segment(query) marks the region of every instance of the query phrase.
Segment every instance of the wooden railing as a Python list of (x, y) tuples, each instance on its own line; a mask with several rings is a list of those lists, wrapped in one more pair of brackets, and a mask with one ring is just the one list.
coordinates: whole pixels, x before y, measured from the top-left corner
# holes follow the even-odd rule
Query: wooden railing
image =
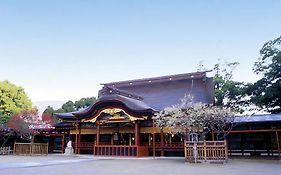
[[(92, 150), (94, 146), (94, 142), (81, 142), (78, 144), (78, 148), (81, 149), (91, 149)], [(104, 144), (103, 142), (99, 145), (109, 145), (112, 143), (108, 142), (110, 143), (105, 142)], [(72, 142), (72, 147), (75, 148), (76, 147), (76, 143), (74, 142)]]
[[(80, 142), (80, 145), (77, 147), (84, 148), (93, 148), (94, 144), (93, 142)], [(74, 144), (75, 144), (75, 143), (74, 142)]]
[(0, 155), (8, 155), (12, 153), (11, 147), (10, 146), (8, 147), (0, 147)]
[[(155, 147), (156, 149), (161, 148), (167, 149), (172, 148), (170, 149), (176, 148), (183, 149), (184, 147), (184, 143), (182, 142), (164, 143), (162, 147), (160, 142), (156, 142), (155, 145)], [(148, 146), (150, 148), (154, 147), (153, 146), (153, 143), (152, 143), (149, 145), (149, 143), (143, 143), (142, 146)]]
[(19, 155), (17, 154), (30, 155), (38, 154), (43, 155), (47, 155), (48, 153), (48, 143), (15, 143), (14, 146), (14, 154)]
[(185, 144), (185, 159), (190, 162), (211, 162), (209, 161), (216, 162), (222, 162), (227, 161), (228, 155), (227, 145), (226, 141), (208, 141), (192, 142), (186, 141)]
[(103, 156), (112, 156), (129, 157), (142, 157), (147, 156), (149, 155), (148, 148), (143, 146), (132, 146), (114, 145), (95, 145), (94, 148), (94, 155)]

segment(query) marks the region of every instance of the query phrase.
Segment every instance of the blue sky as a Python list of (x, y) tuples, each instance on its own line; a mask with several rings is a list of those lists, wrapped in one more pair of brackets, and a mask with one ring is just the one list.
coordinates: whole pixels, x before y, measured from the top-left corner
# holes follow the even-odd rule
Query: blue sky
[(240, 65), (235, 73), (235, 79), (241, 81), (252, 82), (258, 79), (251, 70), (259, 55), (259, 50), (265, 42), (281, 35), (281, 28), (280, 13), (281, 1), (277, 0), (251, 1), (212, 1), (144, 0), (140, 1), (134, 0), (111, 0), (91, 1), (81, 0), (77, 1), (65, 0), (32, 1), (28, 0), (0, 0), (0, 80), (8, 80), (23, 87), (33, 101), (48, 100), (75, 100), (83, 97), (96, 96), (100, 87), (100, 83), (173, 74), (196, 71), (200, 61), (210, 68), (220, 59), (225, 59), (229, 61), (239, 61)]

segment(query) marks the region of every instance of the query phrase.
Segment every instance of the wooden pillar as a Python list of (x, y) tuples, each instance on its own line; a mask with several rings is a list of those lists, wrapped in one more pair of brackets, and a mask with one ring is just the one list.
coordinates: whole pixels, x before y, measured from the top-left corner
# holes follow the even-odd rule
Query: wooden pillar
[(172, 144), (172, 135), (174, 134), (169, 134), (169, 143)]
[(65, 134), (63, 134), (62, 137), (62, 151), (61, 149), (62, 153), (63, 155), (64, 153), (65, 145), (64, 147), (65, 143)]
[(241, 136), (240, 149), (241, 147), (242, 156), (244, 156), (244, 139), (245, 141), (244, 137), (245, 139), (244, 133), (241, 133), (240, 138)]
[(79, 153), (78, 152), (78, 131), (79, 133), (78, 128), (78, 120), (76, 120), (76, 126), (75, 139), (75, 154)]
[(79, 131), (78, 134), (78, 154), (80, 154), (81, 142), (81, 126), (82, 125), (78, 124), (79, 129), (77, 130)]
[(278, 150), (278, 155), (280, 161), (281, 159), (280, 151), (280, 147), (279, 136), (278, 131), (275, 131), (276, 137), (277, 146)]
[(114, 145), (114, 134), (111, 134), (111, 145)]
[(161, 151), (161, 155), (163, 158), (164, 154), (164, 137), (163, 128), (161, 128), (160, 133), (160, 139)]
[(155, 143), (155, 123), (153, 118), (153, 141), (152, 139), (153, 143), (153, 159), (155, 159), (156, 148), (154, 147), (156, 146)]
[(140, 145), (140, 139), (139, 126), (138, 121), (136, 121), (135, 124), (135, 145), (138, 146)]
[(101, 125), (97, 124), (97, 128), (96, 137), (96, 145), (99, 145), (100, 141), (100, 126)]
[(225, 161), (229, 160), (228, 159), (228, 149), (227, 140), (225, 138), (224, 142), (225, 150)]
[(206, 140), (204, 138), (204, 148), (203, 146), (204, 150), (204, 161), (207, 162), (207, 155), (206, 144)]

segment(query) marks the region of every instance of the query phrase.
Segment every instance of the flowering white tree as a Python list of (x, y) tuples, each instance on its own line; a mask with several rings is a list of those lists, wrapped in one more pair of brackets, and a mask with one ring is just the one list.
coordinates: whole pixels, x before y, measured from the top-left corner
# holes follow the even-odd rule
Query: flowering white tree
[(180, 104), (170, 107), (166, 108), (155, 115), (154, 120), (155, 118), (155, 124), (159, 127), (171, 127), (173, 131), (185, 134), (190, 133), (204, 133), (211, 131), (217, 132), (217, 137), (221, 136), (225, 137), (229, 130), (233, 127), (234, 113), (230, 109), (218, 107), (210, 105), (206, 105), (201, 103), (193, 103), (193, 99), (191, 95), (185, 95), (185, 97), (181, 100)]

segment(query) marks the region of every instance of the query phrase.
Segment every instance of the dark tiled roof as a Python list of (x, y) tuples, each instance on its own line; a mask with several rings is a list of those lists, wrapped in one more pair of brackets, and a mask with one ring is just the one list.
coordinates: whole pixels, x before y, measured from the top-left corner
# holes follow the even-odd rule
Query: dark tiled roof
[(239, 116), (235, 117), (234, 122), (235, 123), (250, 123), (267, 122), (281, 122), (281, 114), (264, 114), (262, 115), (255, 115), (243, 116)]
[(206, 77), (206, 72), (194, 72), (196, 73), (191, 73), (174, 75), (159, 77), (135, 80), (116, 82), (104, 84), (104, 87), (99, 92), (99, 96), (96, 102), (86, 108), (76, 112), (61, 114), (55, 114), (60, 118), (65, 119), (79, 117), (86, 118), (91, 116), (103, 107), (110, 106), (110, 105), (115, 106), (119, 105), (123, 106), (134, 113), (141, 113), (152, 114), (153, 112), (162, 110), (165, 108), (179, 103), (182, 98), (187, 94), (192, 95), (195, 103), (199, 102), (207, 104), (212, 104), (214, 100), (214, 86), (213, 79)]
[(193, 72), (191, 73), (177, 74), (173, 75), (169, 75), (165, 76), (155, 77), (140, 79), (131, 80), (115, 82), (106, 83), (100, 84), (102, 85), (113, 86), (118, 85), (118, 86), (122, 85), (135, 84), (141, 84), (149, 82), (155, 82), (153, 83), (174, 80), (181, 80), (192, 79), (201, 78), (206, 76), (206, 72)]
[(61, 123), (57, 123), (53, 125), (53, 127), (58, 128), (72, 127), (74, 127), (73, 123), (63, 122), (59, 122)]
[(75, 119), (75, 116), (71, 113), (73, 112), (70, 112), (66, 113), (55, 113), (53, 114), (62, 119)]
[(79, 116), (92, 115), (94, 111), (97, 111), (96, 108), (100, 108), (108, 106), (110, 107), (110, 105), (117, 106), (119, 105), (124, 106), (133, 112), (142, 113), (156, 111), (151, 107), (149, 106), (145, 103), (143, 101), (116, 94), (107, 94), (109, 95), (104, 95), (98, 98), (98, 100), (94, 103), (88, 107), (82, 110), (71, 113), (75, 116)]
[[(153, 81), (149, 82), (149, 79), (135, 80), (139, 83), (132, 82), (134, 83), (130, 84), (130, 81), (122, 82), (120, 84), (116, 83), (110, 83), (105, 85), (106, 87), (111, 85), (112, 87), (114, 84), (114, 88), (123, 90), (132, 94), (142, 97), (142, 100), (145, 104), (158, 111), (162, 110), (165, 108), (179, 103), (182, 98), (187, 94), (191, 94), (194, 98), (195, 103), (199, 102), (208, 104), (212, 104), (214, 99), (214, 84), (212, 78), (207, 78), (205, 73), (195, 73), (195, 75), (192, 79), (190, 78), (192, 74), (181, 74), (180, 79), (179, 77), (170, 79), (161, 79), (161, 81)], [(105, 94), (111, 95), (109, 92), (105, 93), (102, 89), (99, 94), (101, 98)], [(116, 93), (115, 91), (110, 93)], [(170, 75), (166, 77), (171, 77)], [(186, 75), (184, 79), (184, 75)]]

